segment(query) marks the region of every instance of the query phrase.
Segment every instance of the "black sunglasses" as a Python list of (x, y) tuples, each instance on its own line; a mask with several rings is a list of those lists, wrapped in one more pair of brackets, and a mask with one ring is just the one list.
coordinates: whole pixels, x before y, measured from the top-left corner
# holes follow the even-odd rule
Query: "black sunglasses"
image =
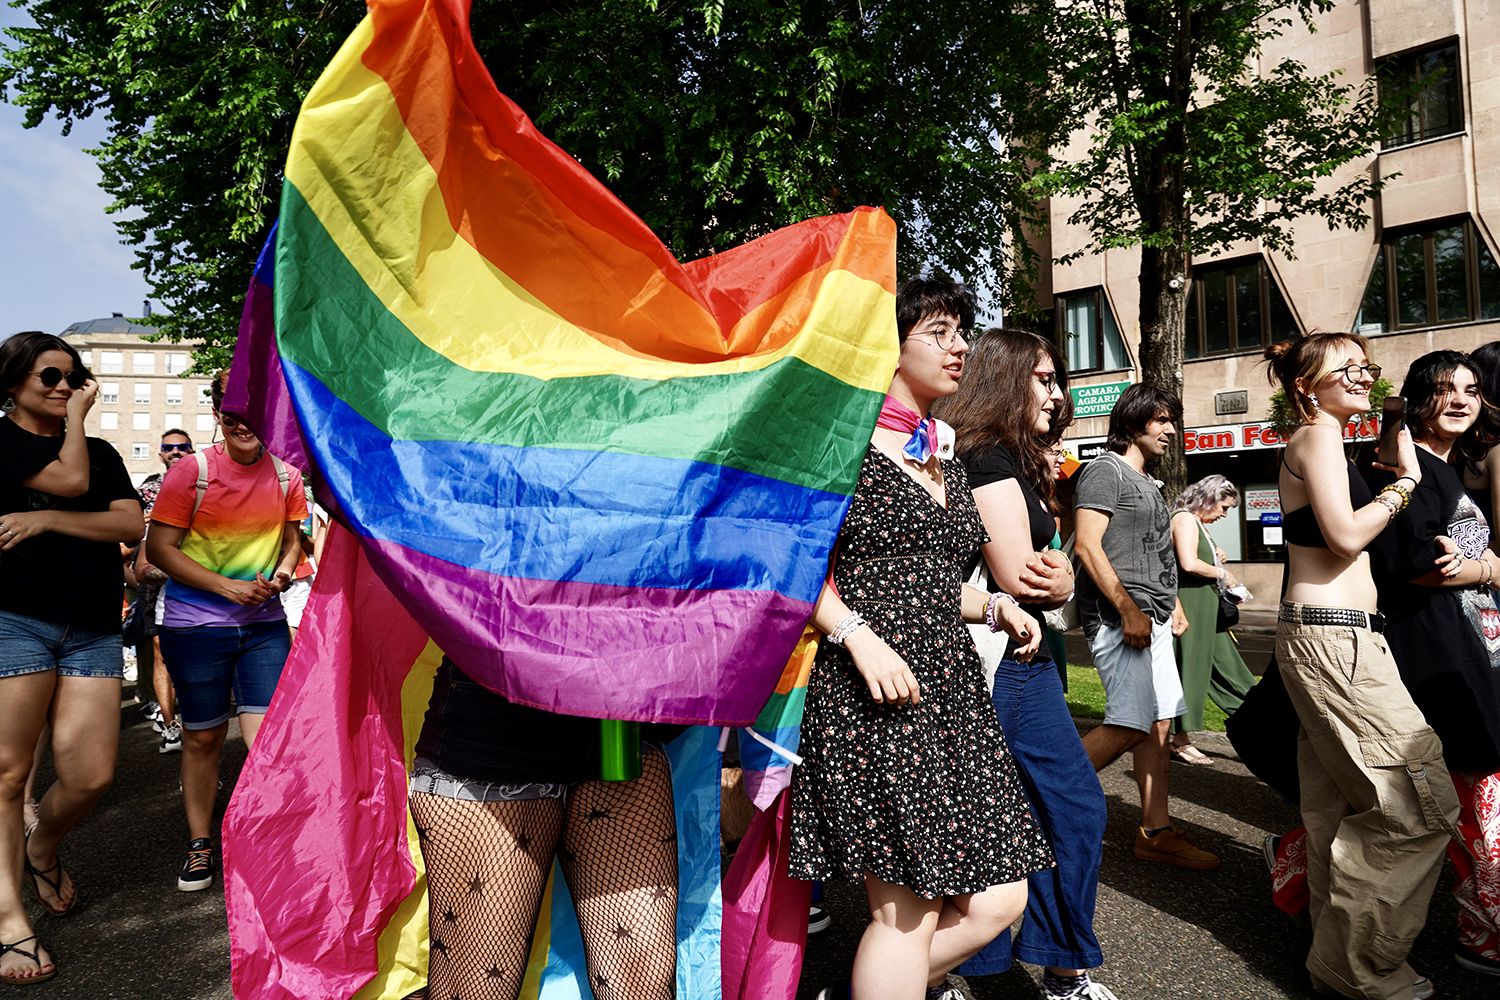
[(194, 449), (192, 443), (171, 443), (163, 442), (160, 446), (160, 452), (167, 453), (176, 451), (187, 453), (193, 453)]
[(73, 390), (81, 389), (91, 376), (86, 369), (76, 368), (65, 373), (55, 366), (49, 366), (38, 372), (30, 373), (39, 378), (45, 388), (50, 389), (55, 387), (61, 382), (65, 381), (69, 388)]

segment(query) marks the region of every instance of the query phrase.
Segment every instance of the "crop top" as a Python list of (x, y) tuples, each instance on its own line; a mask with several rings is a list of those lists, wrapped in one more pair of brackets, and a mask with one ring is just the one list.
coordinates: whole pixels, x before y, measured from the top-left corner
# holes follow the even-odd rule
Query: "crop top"
[[(1289, 544), (1315, 548), (1328, 548), (1327, 542), (1317, 521), (1312, 506), (1308, 504), (1295, 510), (1286, 511), (1283, 516), (1283, 539)], [(1372, 501), (1372, 494), (1364, 479), (1359, 475), (1352, 462), (1345, 461), (1349, 482), (1349, 492), (1352, 507), (1357, 510)], [(1282, 464), (1295, 479), (1302, 480), (1287, 464), (1283, 453)]]

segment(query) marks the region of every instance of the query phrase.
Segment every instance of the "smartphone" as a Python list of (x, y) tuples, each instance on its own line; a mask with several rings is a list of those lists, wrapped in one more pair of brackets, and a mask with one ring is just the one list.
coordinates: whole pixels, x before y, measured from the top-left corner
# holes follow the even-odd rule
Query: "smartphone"
[(1397, 395), (1386, 396), (1383, 404), (1380, 427), (1377, 461), (1382, 464), (1395, 467), (1398, 463), (1398, 436), (1404, 422), (1405, 402), (1404, 397)]

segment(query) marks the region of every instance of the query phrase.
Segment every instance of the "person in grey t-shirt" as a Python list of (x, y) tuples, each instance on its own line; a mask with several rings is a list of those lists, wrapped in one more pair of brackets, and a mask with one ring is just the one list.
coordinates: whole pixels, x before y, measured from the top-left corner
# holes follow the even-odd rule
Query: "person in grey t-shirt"
[(1142, 820), (1133, 848), (1137, 858), (1198, 870), (1218, 869), (1219, 858), (1196, 847), (1170, 819), (1168, 796), (1170, 721), (1186, 710), (1171, 639), (1188, 627), (1177, 597), (1177, 574), (1168, 511), (1158, 483), (1145, 474), (1146, 464), (1165, 453), (1178, 427), (1183, 407), (1175, 394), (1139, 383), (1124, 391), (1111, 413), (1107, 453), (1087, 464), (1076, 488), (1075, 551), (1078, 564), (1077, 600), (1080, 616), (1107, 699), (1104, 723), (1083, 737), (1084, 746), (1096, 771), (1106, 767), (1130, 750), (1141, 790)]

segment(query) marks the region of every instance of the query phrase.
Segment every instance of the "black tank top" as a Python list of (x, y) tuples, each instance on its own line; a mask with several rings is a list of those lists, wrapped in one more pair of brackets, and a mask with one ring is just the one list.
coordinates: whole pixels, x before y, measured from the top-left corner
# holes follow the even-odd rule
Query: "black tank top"
[[(1316, 548), (1329, 548), (1310, 504), (1284, 513), (1283, 520), (1284, 539), (1287, 543)], [(1352, 462), (1346, 461), (1351, 505), (1356, 511), (1372, 501), (1372, 494), (1365, 480), (1359, 475)], [(1292, 476), (1300, 481), (1304, 478), (1297, 475), (1287, 463), (1283, 452), (1282, 464)]]

